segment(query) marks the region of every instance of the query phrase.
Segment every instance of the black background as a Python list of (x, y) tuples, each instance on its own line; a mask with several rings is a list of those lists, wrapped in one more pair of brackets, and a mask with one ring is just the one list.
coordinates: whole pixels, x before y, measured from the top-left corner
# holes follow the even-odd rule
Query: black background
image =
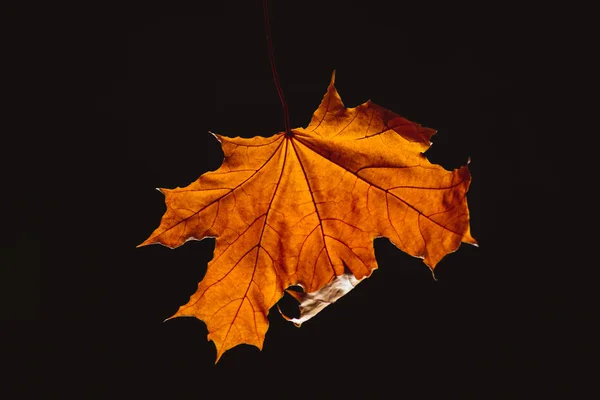
[[(44, 275), (44, 305), (34, 299), (7, 310), (5, 321), (17, 321), (27, 314), (46, 328), (43, 343), (51, 352), (44, 365), (50, 370), (66, 364), (67, 372), (44, 390), (102, 396), (155, 394), (170, 398), (231, 398), (235, 394), (281, 398), (307, 397), (430, 398), (437, 394), (467, 398), (518, 398), (545, 393), (573, 393), (587, 377), (575, 370), (595, 347), (586, 337), (592, 314), (584, 305), (592, 295), (581, 287), (583, 279), (566, 245), (567, 173), (555, 155), (562, 144), (549, 134), (569, 129), (565, 102), (570, 87), (563, 82), (575, 54), (566, 34), (569, 28), (559, 10), (488, 3), (411, 5), (376, 0), (365, 2), (330, 1), (272, 2), (270, 12), (273, 46), (282, 87), (288, 102), (292, 127), (307, 125), (336, 69), (336, 86), (346, 106), (353, 107), (369, 100), (438, 131), (426, 157), (450, 170), (469, 160), (473, 179), (468, 196), (472, 233), (481, 246), (464, 245), (437, 265), (435, 282), (424, 263), (403, 253), (384, 239), (374, 241), (379, 269), (352, 292), (299, 329), (282, 319), (274, 308), (269, 315), (270, 325), (262, 351), (243, 345), (228, 351), (215, 366), (216, 352), (202, 321), (182, 318), (161, 322), (189, 300), (212, 257), (214, 241), (189, 242), (174, 251), (161, 246), (135, 248), (156, 228), (165, 209), (163, 197), (155, 188), (184, 186), (223, 162), (219, 144), (208, 131), (230, 136), (269, 136), (283, 129), (282, 112), (270, 68), (261, 3), (257, 1), (203, 5), (191, 10), (99, 8), (74, 9), (64, 32), (66, 52), (54, 55), (62, 72), (73, 85), (72, 109), (67, 110), (77, 134), (65, 142), (70, 162), (63, 164), (67, 180), (46, 203), (68, 235), (44, 237), (60, 242), (48, 254), (57, 255)], [(10, 253), (18, 254), (30, 234), (25, 228)], [(28, 291), (40, 291), (26, 276), (18, 277)]]

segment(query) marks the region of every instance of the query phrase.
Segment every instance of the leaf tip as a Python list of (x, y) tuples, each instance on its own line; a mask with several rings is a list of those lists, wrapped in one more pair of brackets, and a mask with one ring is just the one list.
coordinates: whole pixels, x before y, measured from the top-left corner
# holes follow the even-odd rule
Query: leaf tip
[(438, 281), (437, 277), (435, 275), (434, 269), (432, 268), (430, 268), (430, 270), (432, 274), (433, 279), (436, 283)]
[(333, 86), (335, 82), (336, 70), (334, 69), (332, 73), (332, 76), (330, 82), (330, 86)]
[(479, 242), (478, 244), (477, 240), (472, 237), (469, 237), (468, 240), (465, 240), (465, 243), (472, 245), (476, 247), (479, 247)]
[(476, 247), (479, 247), (478, 241), (471, 235), (470, 229), (470, 227), (464, 235), (461, 241), (464, 243), (466, 243), (472, 245)]
[(154, 244), (157, 242), (151, 241), (149, 240), (152, 238), (149, 238), (144, 241), (136, 246), (136, 248), (144, 247), (148, 245)]
[[(217, 345), (213, 340), (213, 342), (215, 345), (216, 351), (217, 349), (216, 354), (215, 365), (218, 363), (223, 355), (228, 349), (217, 346)], [(211, 340), (210, 338), (209, 341)]]
[(208, 131), (210, 134), (214, 136), (217, 140), (218, 141), (221, 143), (222, 142), (221, 137), (220, 135), (215, 133), (211, 131)]

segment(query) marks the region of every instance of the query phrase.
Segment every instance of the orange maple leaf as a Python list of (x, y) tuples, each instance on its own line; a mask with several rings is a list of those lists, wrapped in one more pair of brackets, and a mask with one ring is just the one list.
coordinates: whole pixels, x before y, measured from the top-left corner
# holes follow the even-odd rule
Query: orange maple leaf
[(477, 244), (470, 233), (469, 214), (466, 197), (471, 178), (467, 165), (451, 171), (429, 162), (422, 153), (430, 147), (430, 139), (436, 130), (423, 127), (369, 101), (354, 108), (345, 108), (334, 86), (335, 71), (327, 92), (307, 127), (294, 129), (288, 134), (281, 132), (270, 137), (236, 138), (215, 135), (222, 145), (225, 160), (218, 170), (205, 173), (187, 187), (162, 190), (167, 208), (160, 225), (141, 246), (158, 243), (174, 249), (191, 239), (216, 238), (214, 255), (196, 292), (172, 317), (192, 316), (204, 321), (217, 350), (216, 362), (230, 348), (243, 343), (262, 348), (268, 325), (267, 313), (282, 297), (288, 287), (298, 285), (304, 292), (289, 291), (300, 303), (300, 317), (288, 318), (298, 326), (347, 293), (377, 267), (373, 245), (374, 238), (385, 237), (406, 253), (421, 258), (432, 271), (441, 259), (458, 248), (461, 242)]

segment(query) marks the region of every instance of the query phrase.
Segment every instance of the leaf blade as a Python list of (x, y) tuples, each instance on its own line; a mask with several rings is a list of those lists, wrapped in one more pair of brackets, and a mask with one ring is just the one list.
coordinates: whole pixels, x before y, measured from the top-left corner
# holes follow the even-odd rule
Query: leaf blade
[(215, 135), (222, 145), (225, 160), (218, 170), (205, 173), (185, 188), (163, 189), (167, 209), (158, 228), (140, 246), (158, 243), (174, 249), (191, 239), (216, 238), (213, 258), (208, 264), (205, 276), (188, 302), (171, 317), (192, 316), (204, 321), (217, 350), (216, 362), (231, 348), (243, 343), (262, 348), (268, 325), (267, 314), (290, 286), (301, 286), (305, 292), (292, 294), (300, 303), (300, 319), (286, 318), (299, 326), (347, 293), (377, 268), (372, 240), (378, 237), (387, 237), (400, 249), (413, 256), (422, 258), (431, 271), (444, 256), (457, 250), (461, 243), (477, 244), (470, 232), (468, 207), (466, 197), (471, 179), (467, 165), (450, 171), (429, 162), (423, 154), (430, 146), (435, 130), (421, 126), (369, 101), (354, 108), (345, 108), (334, 85), (335, 72), (326, 93), (307, 127), (294, 129), (290, 137), (281, 132), (269, 137), (237, 138)]

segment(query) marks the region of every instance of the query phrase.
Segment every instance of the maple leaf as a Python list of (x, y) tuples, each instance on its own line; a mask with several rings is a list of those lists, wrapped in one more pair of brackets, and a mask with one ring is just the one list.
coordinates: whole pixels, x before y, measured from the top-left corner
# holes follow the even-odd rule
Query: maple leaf
[(450, 171), (429, 162), (422, 153), (430, 147), (430, 139), (435, 130), (421, 126), (369, 101), (354, 108), (346, 108), (334, 86), (335, 70), (328, 90), (307, 127), (278, 133), (271, 137), (235, 138), (215, 135), (222, 145), (225, 160), (218, 170), (205, 173), (187, 187), (161, 190), (165, 197), (167, 209), (158, 228), (140, 246), (158, 243), (174, 249), (191, 239), (216, 238), (214, 255), (196, 292), (172, 317), (192, 316), (204, 321), (217, 350), (216, 363), (227, 349), (243, 343), (262, 348), (268, 325), (267, 313), (291, 286), (300, 286), (304, 292), (289, 291), (300, 303), (300, 318), (286, 318), (298, 326), (347, 293), (377, 268), (373, 245), (374, 238), (386, 237), (401, 250), (422, 260), (432, 270), (445, 255), (456, 250), (461, 242), (477, 244), (470, 233), (469, 214), (466, 197), (471, 178), (467, 166)]

